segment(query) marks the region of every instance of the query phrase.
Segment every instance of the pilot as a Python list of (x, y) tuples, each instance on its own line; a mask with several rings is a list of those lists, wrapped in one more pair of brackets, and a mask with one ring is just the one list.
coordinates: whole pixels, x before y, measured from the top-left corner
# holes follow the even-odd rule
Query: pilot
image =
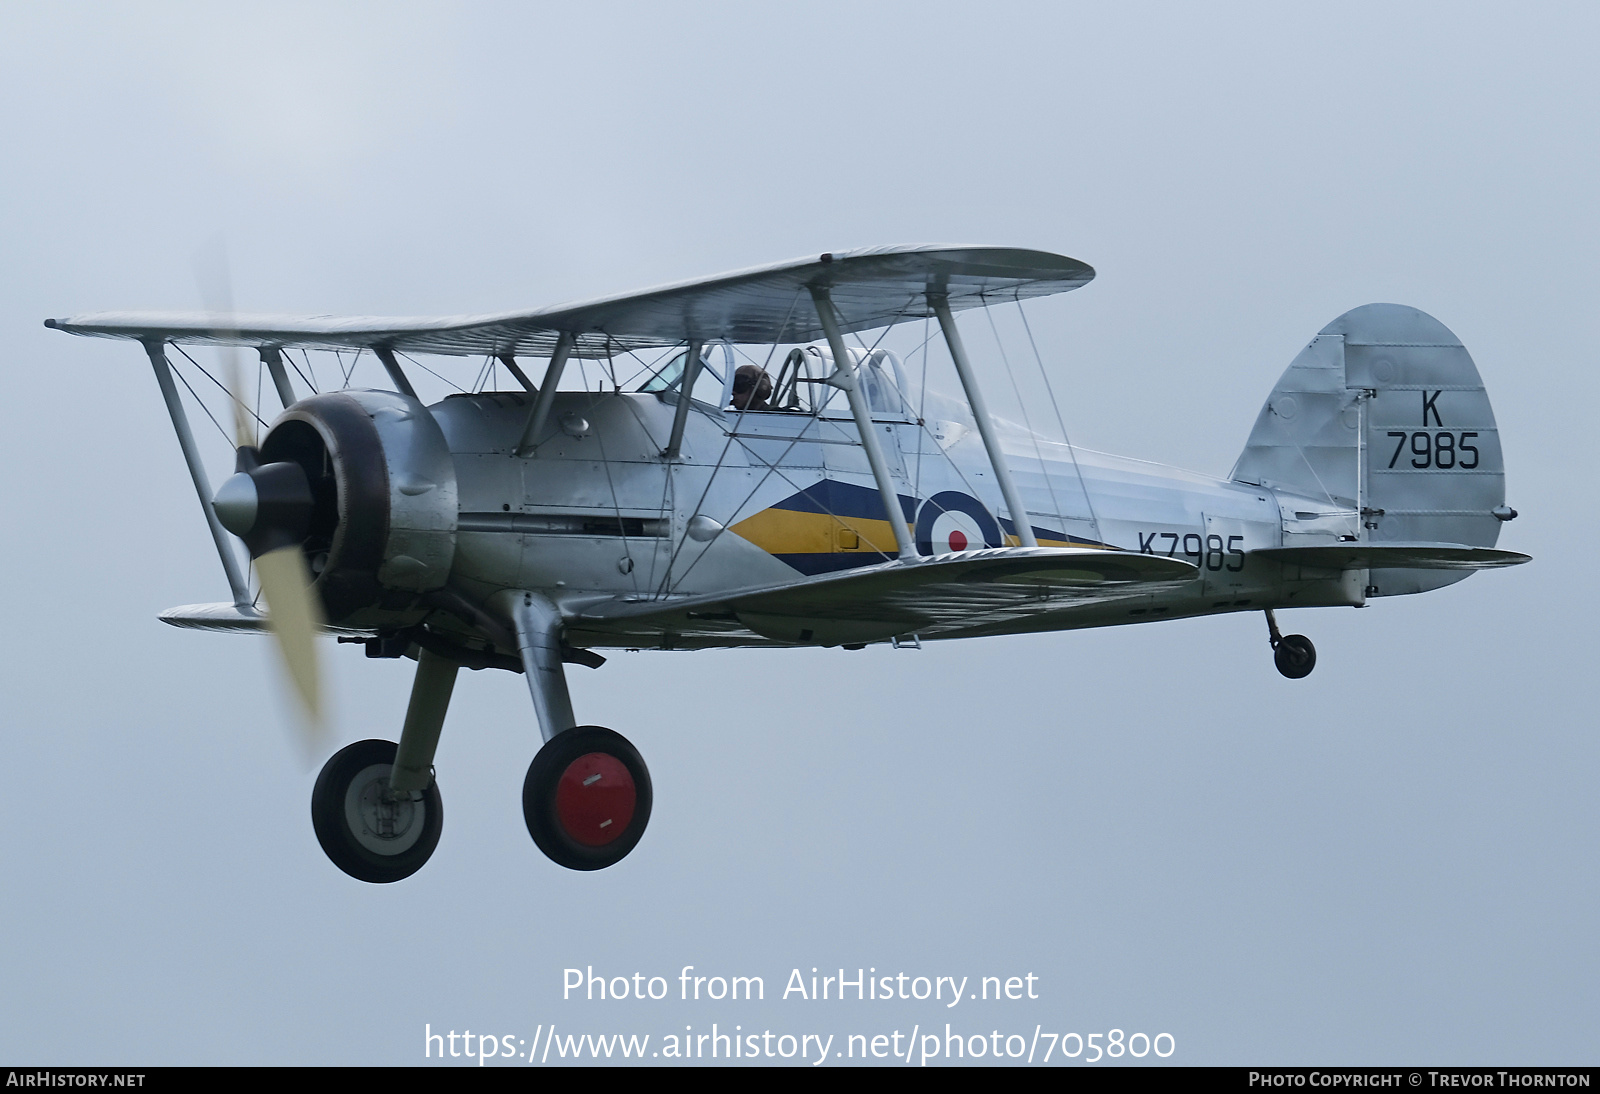
[(757, 365), (746, 364), (738, 367), (734, 376), (732, 394), (732, 402), (734, 407), (742, 411), (767, 411), (772, 409), (768, 401), (773, 391), (773, 384), (769, 375)]

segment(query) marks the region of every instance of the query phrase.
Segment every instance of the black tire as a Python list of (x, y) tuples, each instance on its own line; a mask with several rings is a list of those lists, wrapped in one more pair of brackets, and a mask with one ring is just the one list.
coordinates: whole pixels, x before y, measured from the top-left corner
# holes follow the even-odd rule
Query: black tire
[(538, 848), (560, 866), (583, 871), (604, 869), (621, 860), (637, 845), (648, 823), (652, 805), (652, 789), (648, 771), (638, 751), (623, 736), (601, 726), (583, 726), (560, 733), (544, 745), (532, 761), (523, 788), (523, 808), (528, 829)]
[(1290, 679), (1300, 679), (1309, 675), (1315, 667), (1316, 659), (1316, 651), (1310, 639), (1302, 635), (1289, 635), (1281, 638), (1274, 652), (1274, 661), (1279, 673)]
[(442, 801), (436, 783), (431, 783), (418, 800), (387, 803), (382, 801), (397, 750), (396, 743), (373, 739), (354, 743), (336, 753), (324, 766), (313, 789), (312, 818), (317, 839), (330, 860), (345, 873), (363, 882), (390, 883), (409, 877), (427, 862), (438, 843), (442, 829)]

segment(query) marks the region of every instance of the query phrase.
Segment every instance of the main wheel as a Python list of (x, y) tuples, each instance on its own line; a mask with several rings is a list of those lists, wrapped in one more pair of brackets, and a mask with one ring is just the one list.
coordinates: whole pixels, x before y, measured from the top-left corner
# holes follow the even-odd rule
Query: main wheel
[(1284, 676), (1291, 679), (1300, 679), (1310, 675), (1316, 663), (1316, 651), (1310, 639), (1302, 635), (1289, 635), (1281, 638), (1274, 651), (1274, 662), (1279, 672)]
[(383, 740), (366, 740), (347, 746), (332, 757), (319, 774), (312, 796), (312, 819), (317, 838), (330, 860), (349, 876), (371, 883), (390, 883), (410, 876), (424, 865), (436, 847), (442, 828), (442, 801), (435, 782), (424, 791), (395, 796), (388, 787), (397, 745)]
[(562, 732), (546, 743), (532, 761), (524, 783), (523, 804), (527, 828), (538, 847), (556, 863), (573, 870), (598, 870), (617, 863), (636, 846), (648, 822), (653, 801), (649, 773), (637, 750), (621, 735), (600, 726), (584, 726)]

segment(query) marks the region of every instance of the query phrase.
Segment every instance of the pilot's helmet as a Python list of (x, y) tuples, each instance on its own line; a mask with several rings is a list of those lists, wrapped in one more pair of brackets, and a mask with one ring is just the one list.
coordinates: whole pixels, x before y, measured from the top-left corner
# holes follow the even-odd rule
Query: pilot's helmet
[(744, 395), (754, 390), (756, 399), (763, 400), (769, 398), (772, 392), (772, 381), (769, 375), (757, 365), (745, 364), (736, 369), (733, 382), (733, 394)]

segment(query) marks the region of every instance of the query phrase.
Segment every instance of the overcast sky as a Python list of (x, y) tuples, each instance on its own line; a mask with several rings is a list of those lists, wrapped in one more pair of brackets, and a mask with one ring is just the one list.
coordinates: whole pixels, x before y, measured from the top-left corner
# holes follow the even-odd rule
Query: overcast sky
[[(0, 428), (10, 624), (0, 639), (10, 789), (0, 807), (0, 1063), (423, 1063), (425, 1026), (532, 1041), (536, 1030), (652, 1035), (708, 1031), (849, 1034), (1168, 1032), (1183, 1063), (1594, 1063), (1600, 970), (1594, 720), (1597, 88), (1595, 8), (1583, 5), (967, 5), (919, 3), (770, 5), (0, 5)], [(649, 762), (657, 797), (650, 829), (630, 859), (597, 875), (566, 872), (539, 855), (522, 824), (520, 783), (540, 740), (523, 680), (509, 673), (463, 673), (437, 757), (445, 830), (432, 862), (405, 883), (365, 886), (335, 870), (318, 848), (268, 644), (178, 631), (155, 621), (164, 607), (226, 598), (226, 587), (147, 363), (137, 347), (45, 331), (46, 315), (199, 305), (193, 255), (225, 237), (243, 310), (427, 315), (531, 307), (834, 249), (949, 240), (1036, 247), (1090, 262), (1099, 278), (1029, 312), (1075, 442), (1225, 476), (1276, 376), (1325, 322), (1372, 300), (1420, 306), (1458, 333), (1480, 367), (1502, 429), (1513, 522), (1499, 543), (1536, 559), (1429, 594), (1285, 615), (1320, 651), (1315, 675), (1295, 683), (1275, 673), (1260, 614), (893, 650), (616, 654), (601, 671), (571, 671), (578, 718), (627, 734)], [(1037, 979), (1034, 1000), (822, 1003), (780, 998), (792, 969)], [(326, 645), (340, 742), (397, 735), (412, 666)], [(669, 979), (662, 1002), (562, 1001), (564, 968)], [(678, 975), (763, 976), (762, 1003), (681, 1002)]]

